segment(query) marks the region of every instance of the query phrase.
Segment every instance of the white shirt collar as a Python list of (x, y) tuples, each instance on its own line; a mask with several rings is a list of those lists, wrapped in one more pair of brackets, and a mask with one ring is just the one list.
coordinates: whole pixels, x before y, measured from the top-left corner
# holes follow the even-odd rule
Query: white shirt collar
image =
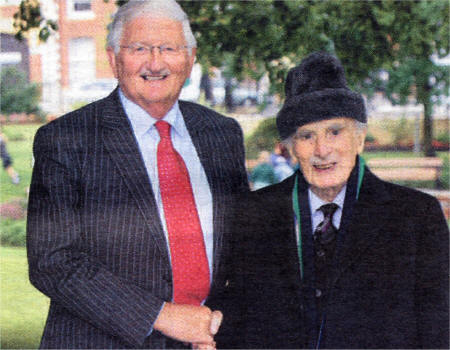
[[(128, 117), (130, 121), (133, 126), (136, 133), (141, 135), (145, 133), (154, 126), (158, 119), (154, 118), (146, 111), (140, 106), (126, 97), (119, 87), (119, 95), (121, 102)], [(178, 101), (175, 102), (175, 103), (165, 116), (161, 119), (167, 122), (171, 125), (173, 130), (183, 137), (186, 129), (182, 125), (183, 121), (181, 111), (180, 112)]]
[[(314, 213), (323, 205), (329, 203), (329, 202), (323, 200), (319, 197), (309, 188), (309, 190), (308, 188), (310, 204), (311, 212)], [(343, 207), (345, 196), (346, 189), (346, 185), (344, 185), (344, 186), (332, 202), (336, 204), (342, 209)]]

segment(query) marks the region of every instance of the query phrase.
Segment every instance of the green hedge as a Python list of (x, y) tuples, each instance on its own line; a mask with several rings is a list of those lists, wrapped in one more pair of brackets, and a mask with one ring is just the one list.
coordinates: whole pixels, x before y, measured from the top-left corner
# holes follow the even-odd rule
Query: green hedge
[(276, 118), (270, 118), (262, 121), (259, 124), (252, 134), (247, 137), (245, 141), (246, 147), (246, 155), (248, 159), (256, 159), (260, 151), (264, 150), (268, 151), (272, 151), (275, 145), (279, 140), (279, 138), (276, 126)]
[(26, 219), (19, 220), (7, 219), (0, 219), (0, 238), (1, 244), (6, 246), (25, 247), (26, 243)]

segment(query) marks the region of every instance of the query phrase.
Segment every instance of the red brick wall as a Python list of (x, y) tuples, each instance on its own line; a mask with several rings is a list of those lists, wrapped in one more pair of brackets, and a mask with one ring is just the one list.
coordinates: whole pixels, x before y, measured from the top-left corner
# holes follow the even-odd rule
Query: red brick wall
[(96, 63), (96, 78), (113, 78), (113, 74), (110, 70), (105, 49), (107, 30), (106, 28), (110, 21), (111, 15), (115, 12), (116, 8), (113, 0), (106, 3), (102, 0), (94, 0), (92, 3), (92, 10), (96, 16), (92, 19), (82, 20), (74, 20), (67, 17), (67, 1), (59, 1), (59, 27), (61, 63), (61, 78), (63, 87), (69, 87), (69, 43), (71, 39), (82, 37), (92, 37), (95, 43), (97, 60)]
[(42, 82), (42, 75), (41, 60), (41, 56), (39, 55), (30, 55), (29, 60), (30, 58), (30, 81), (35, 82)]

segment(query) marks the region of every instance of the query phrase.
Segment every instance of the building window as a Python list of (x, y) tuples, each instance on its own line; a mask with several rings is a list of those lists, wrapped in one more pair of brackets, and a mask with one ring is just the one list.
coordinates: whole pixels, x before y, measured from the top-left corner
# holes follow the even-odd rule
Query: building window
[(73, 7), (74, 11), (91, 11), (91, 1), (89, 0), (74, 0), (73, 3)]
[(95, 43), (93, 38), (87, 37), (73, 38), (69, 42), (69, 79), (70, 87), (75, 87), (78, 85), (88, 82), (94, 81), (96, 77), (96, 64)]
[(92, 10), (92, 1), (90, 0), (67, 0), (67, 14), (69, 19), (78, 20), (88, 19), (92, 19), (96, 16), (94, 16), (94, 12)]

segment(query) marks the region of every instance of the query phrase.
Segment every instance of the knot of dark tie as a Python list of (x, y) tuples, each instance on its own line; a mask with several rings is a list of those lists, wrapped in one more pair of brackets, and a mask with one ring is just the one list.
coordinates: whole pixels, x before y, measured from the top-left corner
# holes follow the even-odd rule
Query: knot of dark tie
[(315, 231), (314, 235), (315, 240), (319, 240), (319, 244), (325, 245), (330, 244), (336, 237), (337, 230), (334, 226), (332, 220), (334, 214), (338, 208), (338, 205), (334, 203), (330, 203), (324, 205), (319, 208), (324, 214), (324, 218), (322, 222), (318, 225)]
[(321, 210), (324, 214), (325, 217), (331, 217), (333, 216), (335, 212), (339, 207), (337, 204), (333, 203), (329, 203), (320, 207), (319, 210)]

